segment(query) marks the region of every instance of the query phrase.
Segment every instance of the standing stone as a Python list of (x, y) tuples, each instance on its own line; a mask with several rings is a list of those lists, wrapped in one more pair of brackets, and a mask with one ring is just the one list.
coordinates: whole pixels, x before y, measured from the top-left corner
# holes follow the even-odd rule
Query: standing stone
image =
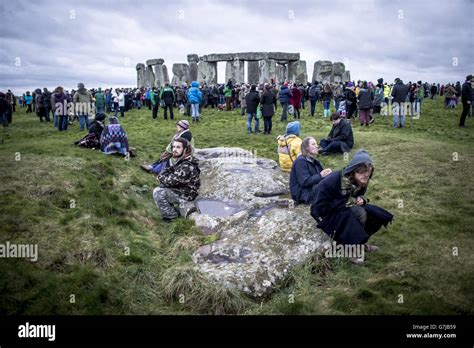
[(154, 65), (155, 85), (155, 87), (160, 87), (164, 86), (165, 82), (164, 75), (164, 71), (163, 66), (164, 60), (162, 59), (157, 59), (152, 61), (154, 62), (152, 63), (156, 63), (156, 65)]
[(271, 83), (272, 78), (275, 82), (276, 78), (276, 61), (272, 59), (267, 59), (269, 60), (263, 60), (259, 61), (260, 74), (259, 79), (259, 83)]
[(333, 71), (332, 75), (333, 77), (333, 81), (331, 82), (338, 82), (336, 83), (343, 82), (343, 75), (345, 71), (345, 67), (343, 63), (341, 62), (334, 62), (333, 65)]
[(140, 88), (145, 87), (146, 83), (145, 78), (145, 70), (146, 68), (144, 64), (143, 63), (139, 63), (136, 65), (137, 75), (137, 87)]
[(172, 67), (173, 76), (172, 83), (175, 86), (181, 86), (189, 82), (189, 68), (188, 64), (182, 63), (174, 63)]
[(258, 84), (259, 80), (259, 62), (257, 61), (248, 61), (247, 65), (248, 77), (248, 83), (251, 84)]
[(199, 58), (197, 54), (189, 54), (188, 53), (187, 58), (189, 65), (189, 78), (188, 76), (189, 81), (197, 81), (198, 77), (198, 64)]
[(282, 83), (288, 79), (288, 70), (287, 66), (288, 62), (284, 63), (286, 64), (278, 63), (277, 62), (276, 69), (276, 83)]
[(240, 84), (244, 83), (244, 61), (236, 60), (232, 61), (227, 61), (226, 64), (226, 76), (225, 78), (226, 84), (229, 79), (233, 79), (234, 83)]
[(344, 83), (350, 81), (351, 81), (350, 75), (350, 71), (346, 70), (345, 72), (344, 70), (343, 77), (343, 81)]
[(204, 82), (208, 84), (208, 85), (212, 85), (217, 84), (217, 62), (210, 62), (200, 61), (198, 64), (198, 72), (197, 79), (200, 83)]
[(313, 77), (312, 82), (316, 81), (325, 83), (326, 82), (330, 83), (331, 81), (332, 83), (332, 77), (333, 69), (332, 62), (328, 61), (316, 61), (314, 64)]
[(288, 79), (298, 84), (302, 84), (306, 85), (308, 81), (307, 73), (306, 68), (306, 61), (298, 60), (300, 61), (289, 62), (288, 67)]
[(147, 65), (145, 72), (145, 87), (151, 87), (149, 88), (155, 87), (155, 78), (153, 70), (153, 68), (151, 65)]
[(165, 85), (166, 83), (170, 83), (169, 75), (167, 69), (166, 65), (163, 64), (163, 75)]

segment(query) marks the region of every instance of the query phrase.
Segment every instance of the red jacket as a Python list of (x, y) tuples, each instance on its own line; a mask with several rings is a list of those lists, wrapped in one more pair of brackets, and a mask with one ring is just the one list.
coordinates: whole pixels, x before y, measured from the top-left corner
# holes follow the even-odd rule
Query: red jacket
[(296, 87), (293, 87), (291, 91), (292, 93), (292, 95), (290, 99), (290, 104), (294, 106), (296, 108), (300, 108), (301, 104), (302, 94), (300, 90)]

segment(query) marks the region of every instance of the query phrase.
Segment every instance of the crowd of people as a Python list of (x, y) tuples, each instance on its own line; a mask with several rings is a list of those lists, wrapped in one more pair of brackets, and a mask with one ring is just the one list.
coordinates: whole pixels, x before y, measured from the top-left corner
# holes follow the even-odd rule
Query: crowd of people
[[(159, 108), (163, 109), (163, 118), (174, 120), (174, 109), (178, 108), (180, 114), (190, 116), (193, 123), (199, 123), (203, 108), (216, 108), (224, 112), (240, 107), (242, 116), (247, 116), (246, 129), (248, 133), (260, 133), (260, 120), (263, 116), (263, 134), (271, 134), (273, 117), (281, 105), (280, 121), (287, 123), (285, 133), (277, 137), (277, 147), (281, 171), (289, 173), (289, 187), (292, 199), (298, 204), (310, 204), (310, 213), (320, 228), (339, 244), (364, 244), (366, 252), (376, 251), (378, 247), (367, 244), (369, 237), (392, 221), (393, 215), (384, 209), (371, 204), (364, 195), (374, 172), (373, 160), (365, 150), (358, 151), (347, 166), (339, 170), (325, 169), (316, 157), (350, 152), (354, 145), (352, 124), (358, 118), (360, 125), (366, 127), (374, 122), (374, 112), (386, 116), (393, 112), (393, 127), (404, 127), (407, 113), (420, 114), (424, 98), (445, 97), (445, 107), (456, 107), (459, 97), (463, 106), (459, 127), (465, 127), (465, 121), (472, 108), (474, 78), (469, 74), (464, 83), (441, 85), (418, 82), (405, 84), (399, 77), (391, 85), (379, 78), (376, 84), (364, 81), (341, 83), (309, 83), (305, 86), (288, 81), (278, 85), (273, 83), (236, 85), (230, 79), (226, 84), (211, 86), (194, 81), (188, 86), (172, 86), (167, 83), (162, 88), (100, 89), (86, 90), (84, 83), (79, 83), (76, 90), (69, 92), (60, 86), (50, 93), (47, 88), (34, 90), (16, 98), (11, 91), (0, 93), (0, 117), (5, 128), (11, 122), (17, 103), (29, 113), (35, 112), (41, 122), (51, 122), (60, 131), (66, 131), (69, 125), (77, 118), (81, 132), (87, 129), (88, 133), (74, 144), (85, 148), (98, 149), (108, 155), (135, 156), (120, 121), (130, 109), (149, 108), (152, 119), (158, 118)], [(159, 185), (153, 192), (153, 198), (164, 220), (168, 222), (180, 216), (186, 217), (198, 208), (194, 203), (199, 193), (200, 183), (199, 161), (194, 157), (194, 139), (189, 121), (183, 119), (176, 122), (176, 131), (167, 147), (155, 162), (141, 165), (142, 170), (156, 175)], [(301, 138), (301, 109), (309, 105), (309, 117), (315, 117), (317, 102), (322, 104), (324, 118), (329, 118), (333, 125), (329, 134), (318, 143), (314, 137)], [(364, 261), (356, 258), (352, 262), (359, 264)]]

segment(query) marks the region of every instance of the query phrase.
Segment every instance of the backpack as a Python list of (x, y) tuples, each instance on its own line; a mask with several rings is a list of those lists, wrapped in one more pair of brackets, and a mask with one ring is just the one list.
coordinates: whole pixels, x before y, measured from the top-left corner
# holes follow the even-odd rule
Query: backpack
[(316, 88), (318, 88), (314, 85), (310, 87), (309, 92), (309, 94), (308, 92), (310, 98), (315, 98), (317, 97), (317, 93)]

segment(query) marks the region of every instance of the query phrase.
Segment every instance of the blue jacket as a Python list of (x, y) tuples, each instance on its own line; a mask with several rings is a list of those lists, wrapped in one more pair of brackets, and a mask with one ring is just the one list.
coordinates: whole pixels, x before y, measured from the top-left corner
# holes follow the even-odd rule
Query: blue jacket
[(289, 90), (287, 86), (282, 86), (280, 91), (279, 93), (279, 97), (280, 103), (289, 103), (292, 93), (290, 89)]
[(320, 183), (323, 178), (320, 174), (323, 168), (319, 161), (315, 159), (300, 155), (294, 162), (290, 174), (290, 190), (292, 199), (296, 202), (306, 204), (310, 203), (312, 198), (315, 187)]
[[(393, 215), (382, 208), (369, 204), (362, 205), (367, 214), (367, 220), (363, 227), (359, 220), (347, 204), (351, 195), (349, 191), (342, 187), (342, 171), (338, 170), (330, 174), (316, 186), (311, 207), (311, 214), (318, 223), (318, 227), (340, 244), (365, 244), (371, 235), (378, 231), (382, 225), (386, 227), (393, 219)], [(365, 194), (367, 188), (363, 188), (358, 194), (361, 195)]]
[(202, 93), (199, 89), (199, 85), (197, 81), (193, 81), (195, 82), (192, 82), (191, 87), (188, 92), (187, 94), (188, 98), (188, 101), (192, 104), (200, 104), (202, 100)]

